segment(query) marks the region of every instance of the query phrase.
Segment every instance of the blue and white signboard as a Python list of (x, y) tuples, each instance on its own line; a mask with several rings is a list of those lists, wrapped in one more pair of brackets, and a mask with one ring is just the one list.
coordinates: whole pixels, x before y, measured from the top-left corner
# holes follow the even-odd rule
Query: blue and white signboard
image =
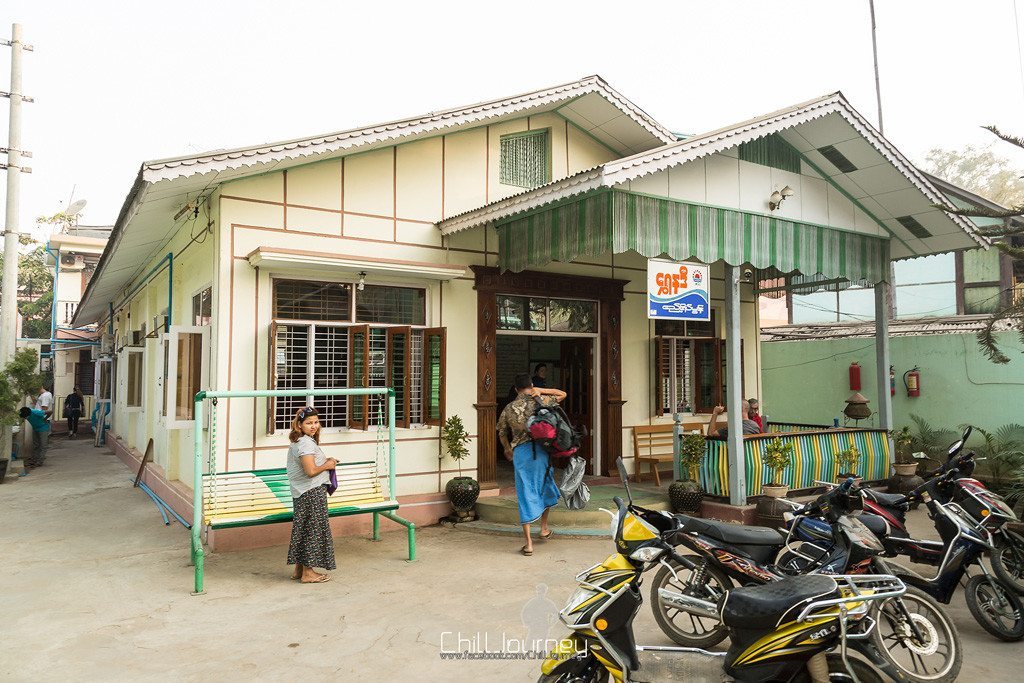
[(690, 320), (709, 321), (711, 311), (709, 290), (710, 286), (709, 266), (702, 264), (648, 259), (648, 318), (657, 319)]

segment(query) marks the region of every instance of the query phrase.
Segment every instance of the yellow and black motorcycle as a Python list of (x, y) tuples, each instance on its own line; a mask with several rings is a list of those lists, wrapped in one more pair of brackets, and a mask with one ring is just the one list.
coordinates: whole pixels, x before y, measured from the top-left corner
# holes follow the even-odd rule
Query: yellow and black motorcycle
[[(691, 611), (702, 610), (727, 624), (732, 645), (726, 653), (683, 647), (636, 645), (632, 623), (642, 603), (641, 583), (644, 572), (663, 557), (675, 556), (675, 550), (663, 537), (677, 530), (681, 522), (666, 512), (649, 510), (633, 504), (627, 485), (628, 504), (616, 497), (617, 512), (612, 514), (612, 535), (618, 552), (576, 576), (579, 585), (558, 617), (572, 632), (559, 642), (542, 664), (541, 683), (598, 683), (610, 679), (623, 683), (637, 680), (634, 675), (641, 667), (639, 652), (680, 653), (686, 658), (718, 658), (726, 675), (739, 682), (795, 682), (857, 681), (864, 683), (887, 680), (901, 681), (904, 677), (876, 650), (869, 637), (876, 623), (871, 615), (873, 604), (902, 595), (907, 589), (898, 578), (888, 575), (813, 575), (793, 577), (763, 585), (731, 589), (717, 604), (682, 595)], [(627, 479), (620, 459), (619, 467), (624, 483)]]

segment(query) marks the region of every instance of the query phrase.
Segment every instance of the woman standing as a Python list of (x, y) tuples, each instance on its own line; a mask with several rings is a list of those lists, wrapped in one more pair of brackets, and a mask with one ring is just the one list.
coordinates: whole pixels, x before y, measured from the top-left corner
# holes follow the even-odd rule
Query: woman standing
[(552, 533), (548, 525), (548, 515), (551, 507), (557, 504), (560, 494), (550, 466), (548, 453), (542, 448), (536, 447), (532, 441), (526, 426), (527, 421), (535, 412), (538, 400), (545, 405), (553, 405), (560, 402), (566, 397), (566, 393), (560, 390), (535, 387), (529, 375), (523, 374), (515, 377), (515, 386), (519, 395), (502, 411), (497, 427), (506, 458), (514, 463), (515, 483), (520, 519), (526, 544), (519, 551), (526, 556), (534, 554), (530, 526), (539, 519), (541, 524), (540, 540), (547, 540)]
[(64, 402), (64, 413), (67, 420), (69, 438), (75, 438), (77, 435), (77, 430), (80, 418), (84, 409), (84, 397), (79, 386), (75, 386), (73, 393), (68, 395)]
[(337, 462), (332, 458), (327, 458), (319, 447), (320, 427), (317, 410), (308, 406), (298, 410), (292, 423), (289, 438), (291, 442), (287, 457), (287, 473), (293, 498), (293, 527), (287, 562), (296, 566), (291, 578), (306, 583), (319, 583), (329, 581), (331, 576), (314, 571), (313, 566), (331, 570), (336, 568), (332, 536), (328, 518), (327, 489), (330, 479), (329, 471), (335, 469)]

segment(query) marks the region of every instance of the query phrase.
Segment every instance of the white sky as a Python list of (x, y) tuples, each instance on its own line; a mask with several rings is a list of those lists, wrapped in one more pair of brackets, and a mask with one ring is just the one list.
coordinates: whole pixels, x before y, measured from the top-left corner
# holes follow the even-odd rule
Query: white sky
[[(0, 36), (9, 37), (10, 22), (21, 22), (26, 41), (37, 48), (24, 57), (24, 89), (37, 103), (24, 105), (24, 147), (34, 152), (31, 175), (22, 175), (22, 229), (30, 227), (36, 216), (64, 209), (70, 195), (88, 200), (82, 223), (113, 223), (143, 160), (324, 133), (528, 91), (597, 73), (673, 131), (702, 132), (840, 89), (870, 121), (876, 118), (867, 0), (614, 2), (488, 3), (477, 2), (359, 3), (292, 1), (201, 2), (182, 0), (155, 2), (4, 0), (0, 6)], [(990, 142), (990, 135), (978, 127), (989, 122), (1024, 135), (1024, 97), (1012, 0), (876, 0), (886, 134), (912, 160), (921, 161), (928, 148)], [(8, 90), (9, 50), (0, 46), (0, 90)], [(0, 99), (0, 146), (6, 145), (7, 103)], [(1001, 143), (997, 148), (1024, 168), (1024, 155)]]

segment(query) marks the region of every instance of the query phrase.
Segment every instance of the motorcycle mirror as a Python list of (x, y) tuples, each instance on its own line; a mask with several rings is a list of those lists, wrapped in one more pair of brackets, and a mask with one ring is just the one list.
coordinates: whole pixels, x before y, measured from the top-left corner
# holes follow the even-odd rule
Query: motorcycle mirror
[(951, 445), (948, 450), (948, 456), (951, 458), (958, 453), (964, 446), (972, 433), (973, 429), (972, 425), (967, 425), (964, 430), (960, 439)]
[(628, 476), (621, 456), (616, 459), (616, 464), (620, 478), (626, 491), (629, 502), (631, 504), (633, 503), (628, 483)]

